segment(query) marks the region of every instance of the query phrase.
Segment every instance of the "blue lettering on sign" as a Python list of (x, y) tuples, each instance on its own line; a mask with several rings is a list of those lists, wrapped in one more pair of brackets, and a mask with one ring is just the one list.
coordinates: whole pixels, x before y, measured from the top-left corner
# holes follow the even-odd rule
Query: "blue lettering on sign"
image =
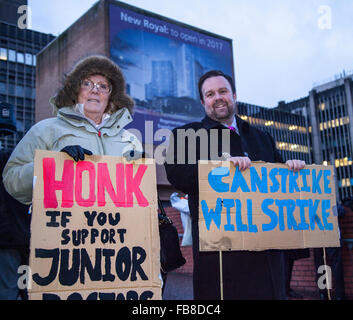
[(313, 193), (317, 193), (322, 194), (321, 188), (320, 186), (320, 182), (322, 175), (322, 170), (319, 170), (319, 172), (317, 176), (316, 173), (316, 169), (312, 169), (312, 191)]
[(284, 206), (283, 200), (275, 200), (275, 204), (277, 205), (279, 210), (278, 213), (279, 223), (279, 227), (280, 231), (284, 231), (285, 229), (284, 219), (284, 215), (283, 204)]
[(268, 193), (268, 189), (267, 172), (267, 168), (265, 167), (261, 167), (261, 179), (259, 176), (256, 169), (254, 167), (250, 167), (251, 190), (251, 191), (256, 193), (257, 189), (258, 189), (260, 193)]
[(261, 206), (263, 213), (270, 217), (270, 223), (266, 224), (262, 224), (262, 231), (271, 231), (275, 229), (278, 223), (278, 218), (276, 213), (268, 207), (272, 205), (274, 203), (274, 199), (264, 199), (261, 205)]
[(235, 200), (236, 204), (236, 219), (237, 231), (242, 232), (246, 232), (247, 230), (247, 225), (245, 224), (243, 224), (241, 214), (241, 207), (242, 209), (241, 201), (238, 199)]
[(232, 183), (231, 192), (237, 192), (237, 191), (240, 186), (241, 191), (244, 192), (250, 192), (250, 190), (247, 184), (245, 179), (240, 171), (238, 166), (237, 166), (235, 171)]
[(273, 193), (278, 191), (280, 187), (280, 185), (276, 177), (278, 173), (278, 169), (276, 168), (274, 168), (270, 170), (269, 176), (271, 180), (272, 184), (270, 188), (270, 192)]
[(315, 221), (318, 226), (320, 230), (324, 230), (323, 224), (322, 223), (317, 213), (318, 205), (319, 207), (320, 200), (315, 200), (314, 203), (312, 199), (309, 199), (309, 218), (310, 226), (311, 230), (315, 230)]
[(291, 169), (289, 172), (289, 193), (300, 192), (299, 185), (298, 187), (297, 180), (299, 176), (299, 173), (297, 172), (293, 172)]
[(281, 191), (282, 193), (286, 193), (287, 178), (289, 174), (289, 170), (286, 168), (279, 168), (279, 173), (281, 176)]
[(301, 189), (301, 191), (306, 192), (310, 192), (311, 189), (310, 188), (307, 183), (307, 176), (310, 175), (310, 170), (308, 169), (303, 169), (299, 171), (299, 172), (302, 177), (303, 185)]
[(310, 224), (306, 223), (305, 216), (305, 208), (308, 207), (309, 207), (309, 201), (305, 199), (298, 199), (296, 200), (296, 204), (300, 209), (300, 222), (298, 226), (299, 230), (307, 230), (309, 229), (309, 225)]
[(298, 230), (298, 226), (293, 214), (296, 208), (295, 201), (291, 199), (286, 199), (288, 200), (279, 200), (283, 202), (283, 206), (286, 208), (287, 218), (287, 226), (288, 230)]
[(222, 202), (222, 198), (218, 198), (215, 210), (211, 209), (210, 211), (205, 200), (201, 200), (201, 206), (206, 225), (208, 231), (210, 227), (212, 220), (213, 220), (216, 225), (218, 229), (220, 229), (221, 221)]
[(247, 214), (248, 222), (249, 232), (253, 233), (257, 233), (258, 231), (258, 230), (257, 226), (253, 224), (252, 216), (253, 218), (252, 211), (252, 201), (251, 199), (247, 199)]
[[(273, 199), (269, 198), (263, 200), (261, 204), (262, 213), (266, 215), (270, 218), (270, 223), (262, 223), (262, 232), (271, 231), (278, 227), (280, 231), (291, 230), (313, 230), (317, 227), (321, 230), (333, 230), (333, 224), (327, 221), (330, 215), (331, 203), (330, 199), (319, 200), (307, 199)], [(243, 208), (244, 203), (239, 199), (225, 199), (217, 198), (216, 209), (210, 209), (207, 204), (206, 200), (201, 200), (201, 207), (207, 230), (209, 230), (213, 220), (219, 231), (222, 223), (222, 214), (223, 206), (226, 210), (226, 222), (223, 230), (232, 232), (236, 231), (243, 232), (257, 233), (258, 229), (257, 225), (253, 223), (253, 210), (252, 199), (246, 199), (246, 208)], [(232, 214), (231, 209), (235, 207), (235, 225), (232, 221)], [(299, 208), (299, 218), (294, 215), (296, 208)], [(319, 208), (321, 202), (321, 211), (322, 221), (319, 215)], [(246, 216), (248, 224), (243, 221)], [(247, 213), (242, 215), (242, 210)], [(269, 207), (276, 205), (273, 209)]]
[(225, 167), (217, 167), (212, 170), (208, 175), (208, 181), (210, 186), (217, 192), (228, 192), (229, 190), (229, 184), (222, 182), (222, 178), (228, 176), (229, 176), (230, 172), (229, 168)]
[(224, 230), (227, 231), (235, 231), (235, 226), (231, 223), (231, 219), (230, 208), (234, 207), (235, 204), (233, 199), (224, 199), (223, 202), (224, 207), (226, 208), (226, 213), (227, 223), (228, 224), (224, 225)]
[[(330, 186), (332, 170), (305, 169), (295, 172), (286, 168), (273, 168), (268, 172), (267, 167), (262, 167), (258, 170), (253, 167), (249, 169), (248, 183), (239, 168), (235, 167), (232, 184), (223, 182), (223, 178), (230, 175), (230, 167), (216, 167), (208, 175), (208, 182), (212, 189), (218, 193), (233, 192), (246, 192), (273, 193), (277, 192), (290, 194), (304, 192), (332, 194), (332, 190)], [(329, 222), (331, 211), (331, 199), (309, 199), (300, 199), (301, 195), (297, 197), (290, 196), (286, 199), (276, 197), (272, 198), (262, 199), (260, 211), (270, 219), (261, 225), (263, 232), (272, 231), (278, 227), (278, 231), (293, 230), (334, 230), (334, 224)], [(253, 199), (227, 199), (217, 198), (215, 208), (209, 208), (205, 199), (200, 204), (207, 230), (209, 230), (213, 221), (219, 231), (222, 224), (225, 231), (257, 233), (258, 227), (253, 220)], [(225, 210), (222, 222), (223, 206)]]
[(324, 190), (325, 194), (330, 194), (332, 193), (332, 189), (329, 186), (330, 182), (329, 178), (331, 174), (331, 171), (329, 170), (324, 170)]
[(331, 207), (331, 203), (330, 199), (326, 199), (322, 200), (322, 217), (324, 226), (326, 230), (333, 230), (333, 225), (332, 223), (328, 223), (327, 218), (328, 218), (330, 214), (329, 210)]

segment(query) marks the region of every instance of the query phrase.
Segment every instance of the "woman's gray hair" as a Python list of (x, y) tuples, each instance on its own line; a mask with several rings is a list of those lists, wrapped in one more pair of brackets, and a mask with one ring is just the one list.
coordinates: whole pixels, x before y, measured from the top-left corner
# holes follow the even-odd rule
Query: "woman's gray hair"
[(58, 109), (69, 106), (73, 106), (77, 104), (81, 81), (93, 75), (100, 75), (105, 77), (109, 82), (112, 87), (107, 108), (104, 112), (113, 113), (119, 109), (126, 107), (132, 115), (134, 106), (134, 101), (126, 93), (126, 83), (122, 72), (118, 66), (111, 60), (105, 56), (97, 55), (92, 55), (81, 60), (73, 67), (72, 71), (64, 75), (63, 85), (59, 90), (53, 101), (55, 105)]

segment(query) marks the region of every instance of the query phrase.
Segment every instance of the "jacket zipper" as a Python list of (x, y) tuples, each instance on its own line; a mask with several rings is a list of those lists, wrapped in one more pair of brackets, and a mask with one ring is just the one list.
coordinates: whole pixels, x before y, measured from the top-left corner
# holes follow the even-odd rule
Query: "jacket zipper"
[(102, 155), (106, 155), (106, 154), (103, 143), (102, 138), (102, 134), (100, 130), (98, 130), (97, 134), (99, 139), (98, 140), (98, 145)]

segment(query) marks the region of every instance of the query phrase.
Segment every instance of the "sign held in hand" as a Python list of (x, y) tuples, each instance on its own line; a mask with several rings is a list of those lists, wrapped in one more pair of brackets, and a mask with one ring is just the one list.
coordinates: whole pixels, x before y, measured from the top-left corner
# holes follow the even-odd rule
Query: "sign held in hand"
[(159, 240), (155, 164), (145, 164), (142, 160), (127, 162), (124, 158), (104, 156), (92, 156), (83, 161), (75, 162), (63, 153), (36, 150), (34, 173), (36, 180), (33, 196), (33, 208), (31, 228), (31, 244), (30, 264), (32, 275), (32, 285), (29, 294), (30, 299), (98, 299), (132, 300), (161, 299), (161, 282), (158, 277), (160, 271), (159, 254)]
[(340, 246), (339, 241), (334, 178), (332, 166), (322, 166), (310, 165), (297, 172), (290, 171), (286, 165), (253, 162), (251, 168), (242, 172), (229, 162), (212, 162), (207, 164), (199, 162), (199, 223), (200, 251), (252, 250), (281, 249), (292, 249), (318, 247), (335, 247)]

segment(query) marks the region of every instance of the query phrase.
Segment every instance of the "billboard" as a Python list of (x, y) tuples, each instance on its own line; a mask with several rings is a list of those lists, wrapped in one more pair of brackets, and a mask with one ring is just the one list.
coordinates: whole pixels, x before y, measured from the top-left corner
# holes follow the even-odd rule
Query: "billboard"
[(109, 13), (110, 23), (110, 58), (119, 65), (125, 76), (127, 84), (127, 92), (136, 102), (134, 121), (130, 126), (144, 132), (146, 122), (149, 122), (149, 129), (153, 121), (153, 132), (159, 129), (171, 129), (189, 122), (200, 120), (204, 115), (204, 110), (200, 102), (197, 83), (201, 75), (214, 68), (234, 77), (233, 70), (233, 63), (232, 40), (209, 33), (139, 9), (121, 4), (110, 4)]

